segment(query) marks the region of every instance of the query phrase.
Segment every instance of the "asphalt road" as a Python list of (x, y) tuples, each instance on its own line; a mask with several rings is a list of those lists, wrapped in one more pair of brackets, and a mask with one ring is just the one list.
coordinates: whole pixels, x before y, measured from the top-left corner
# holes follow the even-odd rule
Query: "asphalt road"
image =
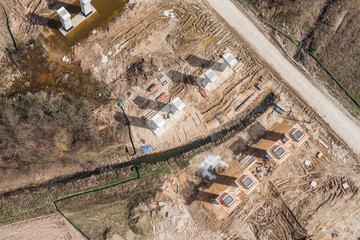
[(355, 153), (360, 154), (360, 126), (329, 94), (317, 88), (312, 82), (313, 81), (294, 65), (290, 61), (282, 51), (278, 48), (248, 19), (246, 15), (229, 0), (206, 0), (209, 4), (245, 41), (253, 50), (257, 54), (262, 57), (273, 70), (277, 72), (286, 83), (309, 105), (316, 111), (319, 116), (329, 115), (323, 119), (333, 130)]

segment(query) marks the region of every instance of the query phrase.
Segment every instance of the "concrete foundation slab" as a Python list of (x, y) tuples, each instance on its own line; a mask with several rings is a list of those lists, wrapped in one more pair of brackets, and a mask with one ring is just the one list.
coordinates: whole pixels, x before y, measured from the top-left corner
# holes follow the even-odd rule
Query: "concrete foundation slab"
[(91, 4), (92, 12), (85, 17), (82, 12), (80, 12), (75, 16), (71, 19), (73, 26), (72, 28), (67, 31), (62, 27), (58, 30), (65, 36), (79, 25), (87, 19), (96, 12), (96, 10)]

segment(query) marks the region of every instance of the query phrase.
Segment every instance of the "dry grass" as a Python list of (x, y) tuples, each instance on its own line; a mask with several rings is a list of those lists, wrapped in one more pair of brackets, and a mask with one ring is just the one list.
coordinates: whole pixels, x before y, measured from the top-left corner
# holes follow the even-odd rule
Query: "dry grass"
[(308, 48), (313, 50), (319, 59), (351, 95), (358, 102), (360, 102), (360, 84), (358, 84), (358, 80), (360, 73), (358, 66), (360, 53), (360, 48), (357, 40), (360, 36), (360, 19), (359, 14), (360, 8), (356, 1), (347, 0), (345, 1), (329, 0), (315, 1), (304, 0), (297, 2), (291, 1), (263, 0), (259, 1), (249, 0), (250, 4), (255, 7), (262, 17), (293, 38), (302, 42), (301, 51), (294, 46), (288, 45), (286, 49), (320, 79), (333, 95), (352, 113), (358, 117), (360, 113), (359, 108), (353, 103), (335, 83), (325, 71), (309, 56), (305, 52)]

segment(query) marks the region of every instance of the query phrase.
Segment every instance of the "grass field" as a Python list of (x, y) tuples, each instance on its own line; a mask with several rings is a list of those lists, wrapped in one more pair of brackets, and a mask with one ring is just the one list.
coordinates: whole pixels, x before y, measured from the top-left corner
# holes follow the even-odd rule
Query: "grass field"
[[(140, 234), (145, 233), (150, 226), (149, 220), (150, 218), (148, 209), (142, 209), (142, 203), (148, 203), (153, 200), (163, 183), (164, 179), (171, 171), (171, 169), (175, 170), (188, 165), (186, 158), (176, 160), (152, 164), (144, 164), (139, 167), (142, 178), (103, 190), (75, 197), (61, 201), (57, 203), (59, 209), (76, 225), (88, 236), (92, 239), (102, 239), (105, 235), (108, 237), (114, 234), (123, 235), (130, 229), (134, 232)], [(0, 197), (0, 225), (3, 225), (57, 212), (53, 202), (58, 199), (78, 193), (91, 190), (110, 185), (129, 179), (136, 177), (136, 172), (129, 167), (117, 170), (109, 171), (73, 182), (65, 184), (60, 184), (50, 187), (45, 187), (28, 191), (15, 192), (10, 195), (4, 195)]]

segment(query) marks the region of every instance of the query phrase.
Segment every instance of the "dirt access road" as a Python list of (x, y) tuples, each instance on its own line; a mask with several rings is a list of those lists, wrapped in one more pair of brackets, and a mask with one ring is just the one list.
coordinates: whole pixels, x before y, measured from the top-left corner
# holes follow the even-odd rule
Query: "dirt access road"
[(313, 84), (311, 79), (302, 72), (292, 63), (288, 59), (283, 52), (279, 49), (252, 23), (250, 19), (233, 4), (231, 0), (206, 0), (210, 5), (247, 43), (256, 53), (264, 59), (271, 68), (277, 72), (280, 76), (302, 99), (316, 111), (319, 116), (329, 115), (324, 120), (334, 131), (355, 153), (360, 154), (360, 127), (338, 103), (328, 94)]
[(0, 240), (6, 240), (10, 239), (15, 240), (37, 240), (41, 239), (54, 240), (84, 240), (85, 238), (68, 222), (59, 214), (52, 214), (50, 215), (44, 216), (3, 226), (0, 227)]

